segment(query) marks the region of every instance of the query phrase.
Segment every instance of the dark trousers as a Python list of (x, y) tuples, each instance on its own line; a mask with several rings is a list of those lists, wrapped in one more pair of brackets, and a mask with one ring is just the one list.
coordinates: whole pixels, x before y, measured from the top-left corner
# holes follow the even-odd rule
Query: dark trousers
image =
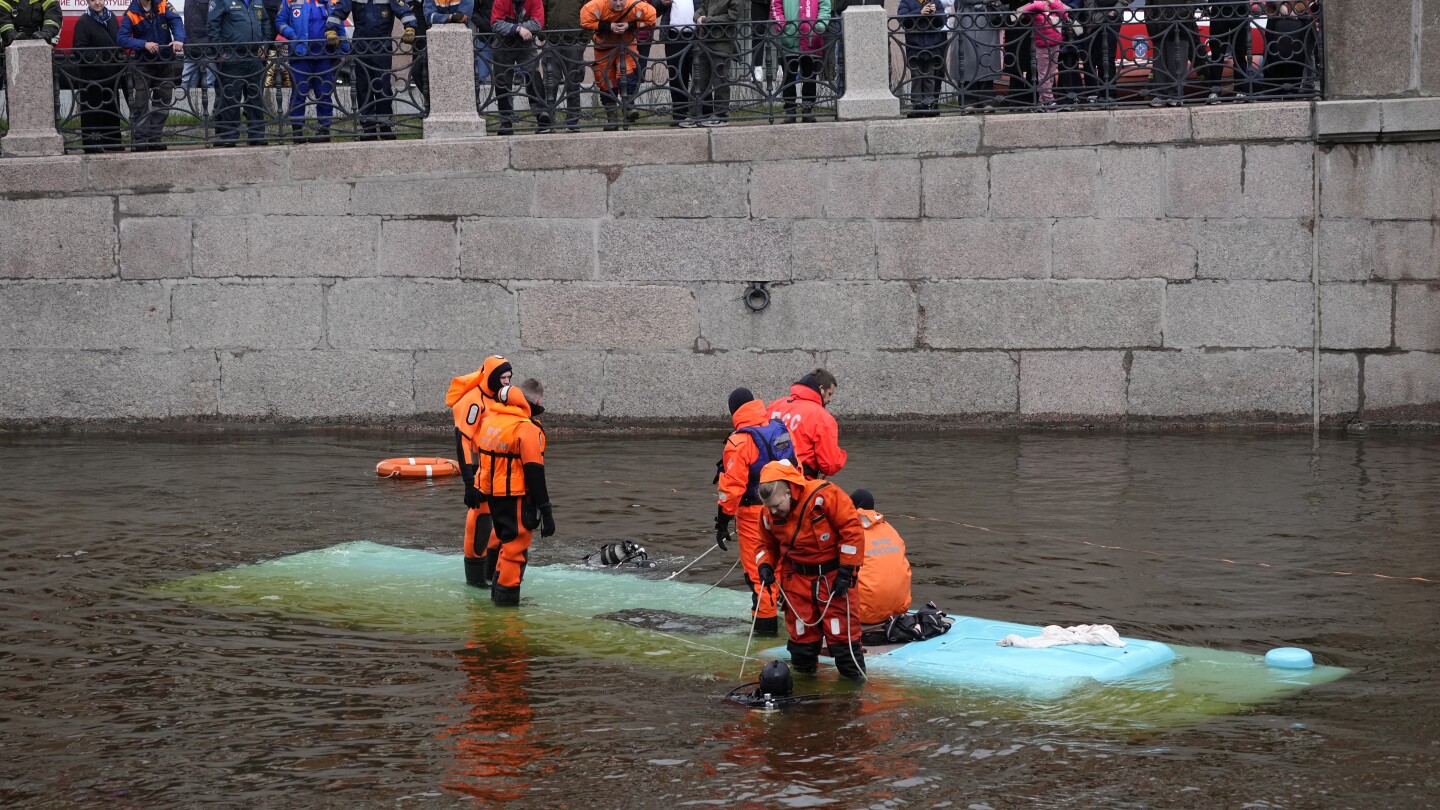
[(130, 99), (131, 114), (134, 131), (132, 143), (145, 143), (157, 141), (161, 134), (173, 97), (174, 90), (180, 78), (182, 67), (179, 62), (169, 61), (139, 62), (131, 72), (133, 87)]
[(1118, 23), (1103, 23), (1089, 27), (1086, 33), (1088, 37), (1087, 48), (1087, 60), (1091, 79), (1098, 90), (1099, 97), (1104, 100), (1113, 100), (1115, 96), (1116, 68), (1116, 59), (1120, 28)]
[(123, 120), (119, 108), (119, 78), (103, 82), (85, 83), (78, 92), (81, 141), (85, 152), (112, 151), (121, 149)]
[(1033, 82), (1035, 57), (1031, 29), (1027, 26), (1008, 27), (1005, 32), (1004, 57), (1005, 74), (1008, 81), (1006, 100), (1006, 106), (1031, 106), (1036, 102)]
[(695, 65), (698, 57), (696, 49), (702, 46), (696, 44), (693, 35), (688, 36), (675, 29), (668, 29), (662, 32), (665, 55), (666, 82), (671, 102), (671, 116), (673, 121), (682, 121), (692, 114), (692, 105), (698, 104), (698, 95), (692, 95), (691, 91)]
[(797, 108), (797, 99), (802, 114), (808, 116), (812, 113), (816, 98), (816, 83), (821, 60), (818, 55), (802, 53), (786, 53), (783, 58), (784, 78), (782, 88), (783, 106), (787, 117), (793, 117)]
[(1196, 43), (1197, 35), (1184, 24), (1163, 22), (1153, 25), (1151, 36), (1153, 55), (1151, 78), (1151, 93), (1154, 98), (1177, 101), (1183, 100), (1190, 62)]
[(932, 47), (907, 47), (906, 63), (911, 75), (910, 97), (912, 108), (916, 110), (937, 110), (940, 85), (940, 77), (944, 69), (943, 44)]
[(514, 123), (514, 99), (516, 85), (523, 86), (530, 107), (540, 125), (547, 125), (551, 119), (546, 111), (545, 94), (540, 69), (539, 52), (533, 47), (512, 47), (497, 48), (495, 52), (496, 100), (501, 116), (501, 131), (508, 130)]
[(737, 30), (751, 38), (749, 55), (751, 67), (765, 65), (765, 42), (763, 34), (763, 25), (770, 21), (771, 4), (765, 0), (750, 0), (750, 14), (749, 19), (752, 25), (739, 27)]
[(694, 63), (693, 102), (694, 116), (698, 119), (723, 118), (727, 116), (731, 91), (728, 72), (735, 53), (735, 42), (724, 40), (707, 40), (694, 42)]
[(325, 61), (313, 60), (295, 60), (291, 64), (292, 85), (287, 114), (295, 127), (303, 126), (309, 96), (314, 96), (318, 126), (327, 128), (331, 126), (334, 110), (333, 98), (335, 82), (335, 68)]
[(587, 46), (583, 43), (567, 44), (552, 43), (547, 45), (543, 53), (544, 63), (544, 77), (547, 105), (558, 122), (562, 100), (566, 109), (566, 121), (572, 129), (578, 126), (581, 114), (581, 89), (584, 79), (585, 58), (584, 53)]
[(1212, 92), (1219, 92), (1222, 86), (1226, 58), (1230, 59), (1233, 65), (1233, 82), (1236, 93), (1251, 93), (1248, 69), (1251, 50), (1250, 20), (1220, 17), (1211, 18), (1208, 45), (1208, 63), (1205, 69), (1206, 80)]
[(232, 59), (218, 62), (218, 107), (215, 115), (217, 140), (233, 142), (237, 140), (242, 113), (246, 121), (249, 141), (265, 141), (266, 118), (262, 94), (265, 63), (258, 59)]
[[(356, 101), (363, 131), (370, 133), (380, 132), (391, 133), (394, 115), (392, 77), (392, 55), (388, 51), (377, 53), (367, 53), (359, 56), (354, 60)], [(370, 45), (377, 49), (383, 47), (382, 43), (375, 42)]]

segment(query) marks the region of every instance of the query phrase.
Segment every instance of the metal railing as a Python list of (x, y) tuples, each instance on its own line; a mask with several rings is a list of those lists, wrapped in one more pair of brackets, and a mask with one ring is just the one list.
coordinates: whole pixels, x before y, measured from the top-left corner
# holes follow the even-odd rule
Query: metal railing
[(408, 137), (418, 136), (426, 109), (425, 96), (413, 79), (423, 68), (424, 53), (396, 39), (343, 39), (338, 46), (327, 46), (323, 40), (190, 46), (181, 57), (138, 56), (120, 48), (55, 50), (53, 60), (57, 101), (57, 124), (67, 148), (87, 151), (150, 150), (175, 145), (230, 145)]
[(1321, 98), (1324, 90), (1323, 21), (1319, 2), (1174, 2), (1170, 0), (1088, 0), (1077, 9), (1058, 2), (1021, 4), (1002, 0), (932, 0), (902, 0), (900, 14), (890, 19), (892, 88), (912, 117), (999, 110), (1027, 111), (1125, 106)]
[(842, 90), (840, 56), (843, 43), (840, 21), (836, 19), (801, 33), (796, 25), (758, 22), (703, 26), (658, 26), (624, 42), (598, 41), (594, 32), (582, 30), (546, 30), (529, 42), (487, 34), (476, 36), (477, 108), (487, 120), (487, 131), (500, 134), (600, 128), (610, 130), (646, 126), (717, 126), (740, 121), (779, 123), (836, 119), (836, 102)]

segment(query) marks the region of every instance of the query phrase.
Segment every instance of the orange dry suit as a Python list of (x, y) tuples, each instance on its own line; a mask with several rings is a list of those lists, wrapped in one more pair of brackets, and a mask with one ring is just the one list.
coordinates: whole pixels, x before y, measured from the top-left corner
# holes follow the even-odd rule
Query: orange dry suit
[(758, 620), (770, 620), (763, 625), (757, 620), (756, 633), (772, 635), (776, 633), (776, 595), (774, 590), (760, 587), (757, 571), (761, 549), (759, 532), (761, 517), (765, 510), (757, 493), (760, 472), (764, 465), (783, 458), (795, 462), (790, 436), (783, 423), (769, 419), (764, 401), (753, 400), (740, 406), (731, 417), (735, 431), (726, 441), (718, 479), (718, 510), (721, 516), (733, 517), (739, 544), (739, 558), (745, 572), (745, 580), (752, 593), (752, 615)]
[(778, 522), (767, 508), (760, 525), (762, 580), (773, 566), (785, 601), (790, 640), (787, 645), (796, 671), (814, 672), (824, 639), (841, 675), (853, 678), (863, 677), (864, 661), (860, 638), (862, 628), (848, 590), (864, 560), (865, 532), (850, 496), (829, 481), (805, 479), (798, 468), (784, 461), (767, 463), (760, 473), (761, 484), (777, 480), (788, 484), (792, 501), (790, 513)]
[(776, 400), (770, 404), (770, 416), (785, 423), (793, 438), (797, 457), (807, 477), (835, 476), (847, 462), (847, 453), (838, 446), (838, 425), (827, 409), (818, 390), (804, 383), (797, 383), (791, 386), (790, 395)]
[(500, 605), (517, 605), (533, 531), (539, 525), (542, 537), (551, 536), (555, 530), (544, 470), (545, 433), (533, 419), (531, 406), (517, 386), (505, 386), (490, 403), (478, 444), (480, 462), (476, 485), (490, 504), (492, 524), (487, 556), (498, 554), (491, 600)]
[(911, 603), (911, 569), (906, 556), (905, 543), (896, 530), (875, 510), (857, 509), (866, 537), (865, 562), (858, 574), (857, 581), (851, 592), (853, 613), (862, 624), (879, 624), (891, 617), (908, 611)]
[(503, 356), (495, 355), (486, 358), (481, 368), (472, 373), (452, 378), (445, 400), (446, 405), (452, 408), (457, 449), (467, 513), (463, 545), (467, 583), (481, 587), (489, 587), (495, 564), (491, 562), (487, 574), (483, 548), (490, 534), (491, 526), (488, 507), (474, 483), (478, 467), (478, 442), (488, 402), (499, 390), (501, 376), (511, 370), (511, 364)]
[[(590, 0), (580, 10), (580, 23), (583, 28), (594, 33), (594, 59), (593, 70), (597, 85), (603, 91), (613, 96), (618, 95), (626, 85), (633, 84), (638, 65), (636, 45), (639, 29), (656, 26), (657, 15), (655, 9), (644, 0), (626, 0), (619, 11), (611, 9), (610, 0)], [(624, 23), (629, 27), (622, 33), (615, 33), (610, 29), (614, 23)]]

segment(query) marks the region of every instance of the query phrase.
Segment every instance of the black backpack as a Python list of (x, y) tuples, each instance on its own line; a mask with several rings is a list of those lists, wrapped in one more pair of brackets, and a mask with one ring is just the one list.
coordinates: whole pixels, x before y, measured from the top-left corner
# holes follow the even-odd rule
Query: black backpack
[(931, 601), (914, 613), (906, 613), (891, 617), (884, 625), (884, 632), (887, 643), (904, 643), (929, 639), (947, 633), (951, 626), (946, 620), (946, 614)]

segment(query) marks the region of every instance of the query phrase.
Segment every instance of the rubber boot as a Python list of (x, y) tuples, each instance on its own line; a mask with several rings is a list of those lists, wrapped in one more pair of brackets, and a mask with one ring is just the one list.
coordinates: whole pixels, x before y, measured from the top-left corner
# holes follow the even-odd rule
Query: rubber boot
[(608, 123), (603, 129), (606, 131), (618, 131), (619, 113), (613, 104), (606, 104), (606, 118)]
[(292, 123), (291, 126), (292, 141), (295, 143), (303, 143), (307, 142), (304, 132), (304, 125), (299, 123)]
[(812, 674), (816, 672), (822, 644), (818, 641), (806, 644), (792, 642), (787, 642), (787, 649), (790, 654), (792, 668), (798, 672)]
[(855, 680), (863, 680), (865, 671), (863, 647), (861, 643), (857, 641), (848, 643), (833, 643), (829, 645), (828, 652), (833, 659), (837, 669), (842, 676)]
[(464, 566), (466, 581), (468, 585), (480, 588), (489, 588), (491, 584), (485, 558), (477, 558), (465, 557)]
[(770, 617), (768, 618), (757, 618), (754, 623), (754, 635), (762, 637), (774, 637), (778, 636), (778, 617)]
[(331, 127), (327, 125), (318, 126), (317, 135), (311, 139), (312, 142), (323, 143), (327, 143), (331, 141)]
[(496, 583), (492, 585), (491, 594), (492, 603), (497, 606), (512, 607), (519, 605), (520, 597), (520, 586), (508, 587)]
[(492, 549), (488, 549), (484, 558), (483, 576), (484, 586), (487, 587), (496, 579), (496, 574), (500, 552), (499, 547)]

